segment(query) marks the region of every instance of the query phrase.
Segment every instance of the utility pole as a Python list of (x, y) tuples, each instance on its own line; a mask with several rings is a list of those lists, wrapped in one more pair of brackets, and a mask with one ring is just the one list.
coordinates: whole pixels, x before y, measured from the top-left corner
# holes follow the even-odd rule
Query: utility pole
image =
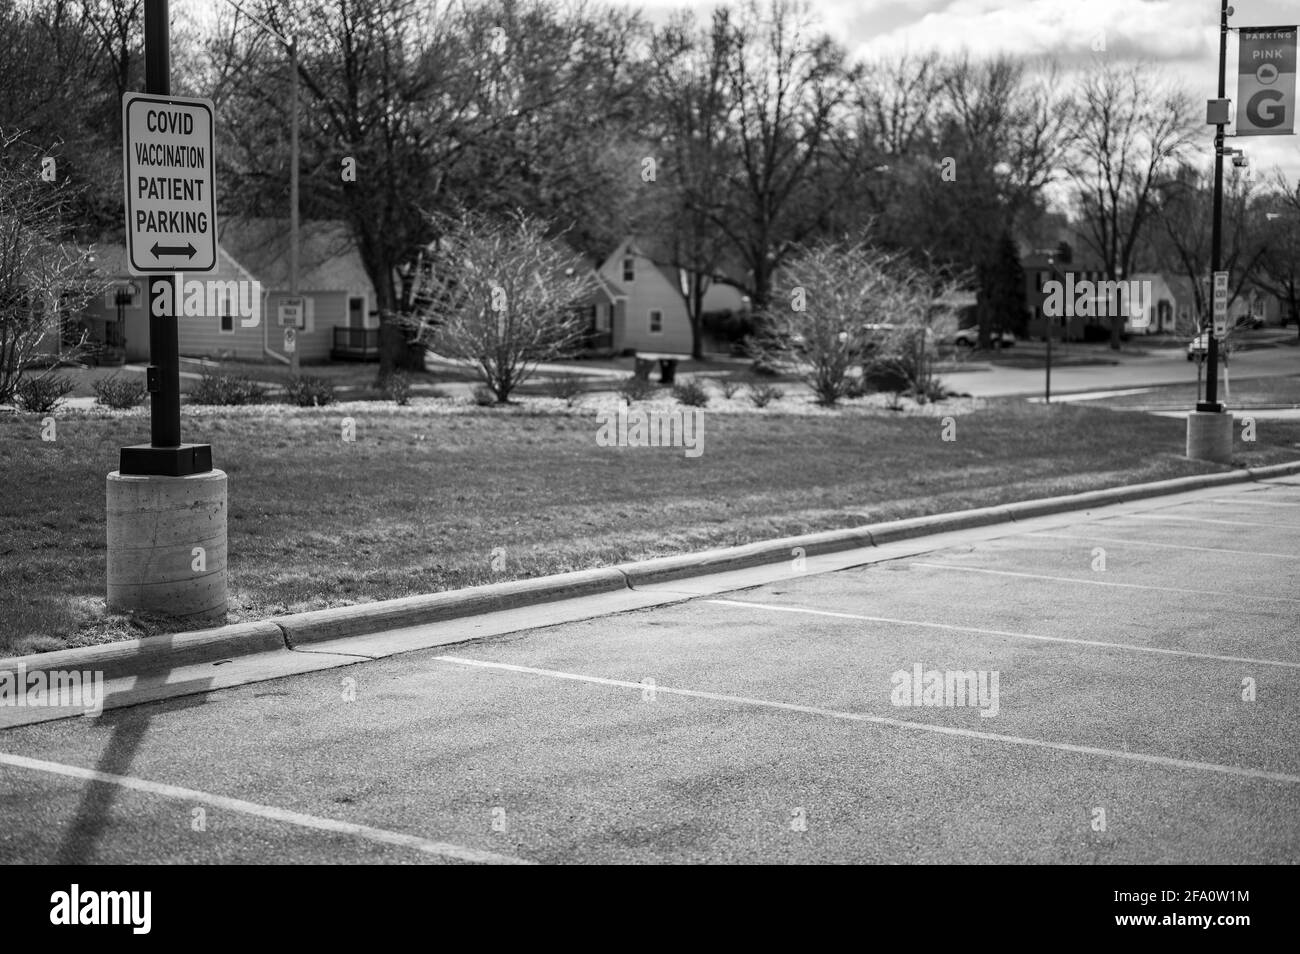
[[(1186, 454), (1187, 458), (1226, 463), (1232, 461), (1233, 419), (1218, 400), (1217, 385), (1219, 354), (1219, 342), (1215, 332), (1214, 306), (1212, 304), (1211, 323), (1207, 330), (1207, 376), (1205, 400), (1197, 402), (1196, 409), (1189, 414), (1187, 423)], [(1221, 0), (1219, 53), (1217, 83), (1217, 99), (1209, 102), (1207, 110), (1207, 123), (1215, 126), (1214, 149), (1214, 169), (1210, 277), (1214, 278), (1220, 270), (1222, 247), (1222, 224), (1224, 129), (1229, 117), (1225, 82), (1228, 21), (1233, 11), (1226, 0)]]
[[(291, 73), (291, 106), (290, 233), (290, 258), (289, 295), (296, 300), (299, 295), (300, 243), (300, 188), (299, 184), (300, 156), (299, 83), (298, 38), (285, 36), (254, 15), (246, 11), (237, 0), (227, 0), (237, 11), (245, 16), (265, 33), (281, 43), (288, 53)], [(299, 359), (299, 350), (296, 344), (290, 355), (291, 374), (298, 374), (300, 366)], [(301, 313), (304, 321), (306, 312), (304, 303)]]
[[(291, 163), (290, 186), (291, 198), (290, 277), (290, 297), (297, 299), (299, 294), (300, 215), (299, 200), (299, 86), (297, 37), (293, 37), (287, 42), (292, 77), (291, 86)], [(296, 376), (299, 372), (299, 350), (296, 346), (291, 354), (291, 372)]]
[[(1214, 144), (1214, 172), (1211, 249), (1211, 275), (1220, 270), (1222, 246), (1222, 220), (1224, 121), (1216, 124)], [(1197, 404), (1197, 411), (1221, 413), (1224, 409), (1217, 399), (1218, 340), (1211, 326), (1208, 338), (1207, 359), (1207, 379), (1205, 401)], [(1232, 9), (1226, 0), (1221, 0), (1220, 44), (1219, 49), (1217, 96), (1220, 101), (1226, 98), (1226, 84), (1225, 80), (1228, 21)]]

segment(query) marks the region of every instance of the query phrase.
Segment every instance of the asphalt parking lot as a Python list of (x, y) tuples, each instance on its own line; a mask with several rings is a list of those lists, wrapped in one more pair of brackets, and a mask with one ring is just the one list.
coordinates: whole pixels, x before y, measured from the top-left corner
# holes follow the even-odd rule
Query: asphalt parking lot
[(1052, 527), (1006, 525), (977, 539), (834, 572), (802, 574), (767, 584), (211, 692), (0, 732), (0, 863), (74, 862), (453, 863), (467, 862), (1294, 863), (1300, 860), (1300, 587), (1300, 478), (1291, 477), (1064, 517)]

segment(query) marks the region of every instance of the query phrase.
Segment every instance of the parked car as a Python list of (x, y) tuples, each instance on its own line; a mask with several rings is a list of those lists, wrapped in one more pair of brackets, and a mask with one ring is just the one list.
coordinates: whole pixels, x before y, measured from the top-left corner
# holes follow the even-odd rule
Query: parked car
[(1256, 330), (1264, 327), (1264, 318), (1254, 315), (1248, 314), (1238, 318), (1234, 327), (1243, 329)]
[[(954, 344), (966, 347), (974, 347), (978, 345), (979, 339), (979, 327), (972, 326), (958, 331), (952, 339)], [(1000, 346), (1004, 348), (1014, 346), (1016, 342), (1015, 336), (1009, 332), (1004, 331), (1000, 332), (990, 332), (990, 343), (995, 347)]]
[[(1190, 361), (1208, 356), (1208, 349), (1209, 331), (1202, 331), (1187, 345), (1187, 360)], [(1219, 345), (1219, 356), (1226, 356), (1230, 353), (1231, 348), (1227, 340), (1221, 339)]]

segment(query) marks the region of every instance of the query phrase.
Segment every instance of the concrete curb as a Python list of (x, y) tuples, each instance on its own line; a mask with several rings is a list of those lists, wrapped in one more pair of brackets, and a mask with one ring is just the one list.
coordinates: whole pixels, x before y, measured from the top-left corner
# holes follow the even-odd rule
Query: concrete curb
[(657, 558), (609, 567), (296, 614), (161, 637), (153, 637), (0, 660), (0, 671), (16, 671), (20, 664), (29, 672), (52, 670), (103, 670), (106, 679), (147, 673), (366, 634), (659, 583), (890, 543), (932, 534), (1010, 522), (1225, 485), (1300, 474), (1300, 461), (1169, 480), (835, 530), (689, 554)]
[(102, 671), (106, 680), (196, 664), (213, 662), (243, 655), (285, 649), (284, 636), (272, 620), (241, 623), (165, 636), (157, 636), (10, 658), (0, 659), (0, 671), (16, 672), (20, 664), (29, 672), (56, 670)]
[(282, 631), (288, 648), (350, 636), (355, 636), (517, 607), (609, 592), (628, 588), (627, 578), (615, 568), (602, 568), (466, 588), (438, 593), (275, 617), (270, 620)]

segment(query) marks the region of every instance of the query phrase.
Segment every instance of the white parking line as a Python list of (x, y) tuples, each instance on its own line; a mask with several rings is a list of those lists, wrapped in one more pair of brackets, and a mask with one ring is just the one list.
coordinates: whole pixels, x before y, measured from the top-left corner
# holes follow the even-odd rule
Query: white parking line
[[(1165, 767), (1223, 774), (1300, 785), (1300, 776), (1285, 773), (1066, 743), (902, 720), (886, 717), (696, 690), (674, 688), (656, 684), (654, 690), (657, 694), (672, 695), (712, 701), (786, 711), (970, 739), (974, 739), (1131, 761)], [(644, 691), (643, 683), (453, 656), (437, 656), (435, 660), (452, 664), (503, 671)]]
[(1040, 531), (1028, 531), (1024, 535), (1075, 541), (1079, 543), (1086, 543), (1095, 541), (1127, 545), (1220, 553), (1280, 559), (1300, 559), (1300, 554), (1294, 553), (1289, 554), (1227, 548), (1163, 543), (1093, 535), (1081, 536)]
[[(1252, 499), (1250, 494), (1244, 493), (1237, 497), (1231, 498), (1213, 498), (1208, 502), (1229, 504), (1242, 503), (1250, 505), (1282, 507), (1300, 507), (1300, 501), (1290, 501), (1259, 499)], [(1255, 495), (1259, 497), (1265, 495)]]
[(315, 816), (142, 779), (4, 753), (0, 753), (0, 764), (63, 776), (108, 784), (169, 798), (198, 803), (246, 815), (320, 831), (354, 836), (377, 843), (413, 849), (425, 853), (462, 861), (487, 864), (532, 864), (524, 859), (478, 850), (357, 824)]
[(1286, 668), (1300, 669), (1300, 662), (1283, 661), (1200, 653), (1119, 643), (996, 630), (969, 626), (873, 616), (778, 605), (721, 599), (707, 599), (702, 602), (776, 612), (802, 614), (910, 626), (1048, 642), (1095, 647), (1223, 662), (1276, 666)]
[(1277, 529), (1289, 529), (1300, 530), (1300, 525), (1269, 523), (1264, 523), (1184, 516), (1168, 514), (1144, 513), (1123, 513), (1114, 515), (1119, 518), (1189, 522)]
[[(1245, 598), (1246, 594), (1215, 590), (1161, 586), (1048, 575), (998, 570), (978, 567), (970, 567), (947, 564), (922, 562), (912, 562), (910, 566), (962, 572), (969, 572), (1099, 586), (1115, 587), (1208, 596)], [(1300, 603), (1300, 598), (1249, 594), (1251, 600), (1268, 600)]]

